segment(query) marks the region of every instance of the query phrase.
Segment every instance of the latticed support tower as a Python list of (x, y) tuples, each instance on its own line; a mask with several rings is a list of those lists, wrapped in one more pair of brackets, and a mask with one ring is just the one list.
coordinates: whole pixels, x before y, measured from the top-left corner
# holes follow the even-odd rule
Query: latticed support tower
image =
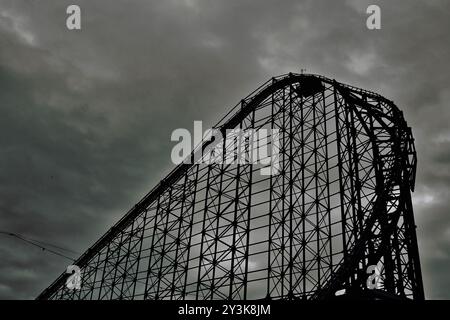
[[(416, 155), (410, 128), (393, 102), (375, 93), (340, 83), (318, 75), (289, 73), (269, 80), (234, 107), (216, 126), (224, 136), (229, 129), (258, 130), (265, 128), (277, 133), (279, 170), (263, 176), (258, 163), (181, 163), (73, 264), (80, 266), (82, 281), (81, 290), (70, 290), (64, 285), (68, 275), (64, 273), (37, 298), (46, 299), (329, 299), (344, 288), (347, 294), (369, 294), (374, 297), (424, 298), (411, 197), (414, 186)], [(367, 289), (368, 268), (376, 264), (381, 272), (377, 288)], [(203, 141), (203, 145), (192, 152), (194, 156), (209, 145), (212, 141)], [(266, 139), (265, 143), (274, 150), (274, 139)]]

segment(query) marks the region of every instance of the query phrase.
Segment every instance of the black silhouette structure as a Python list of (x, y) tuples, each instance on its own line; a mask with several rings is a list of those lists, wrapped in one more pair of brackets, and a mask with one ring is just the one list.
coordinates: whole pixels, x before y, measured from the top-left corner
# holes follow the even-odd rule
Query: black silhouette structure
[[(416, 157), (413, 137), (401, 111), (389, 100), (375, 93), (338, 82), (318, 75), (289, 73), (269, 80), (234, 107), (215, 127), (223, 131), (234, 128), (249, 129), (273, 128), (279, 130), (279, 173), (261, 176), (258, 164), (180, 164), (154, 188), (74, 263), (81, 268), (81, 290), (69, 290), (65, 284), (68, 274), (64, 273), (39, 295), (40, 299), (334, 299), (337, 292), (345, 292), (344, 296), (362, 296), (373, 298), (424, 299), (424, 295), (411, 198), (415, 183)], [(381, 272), (376, 288), (367, 288), (368, 268), (376, 264)]]

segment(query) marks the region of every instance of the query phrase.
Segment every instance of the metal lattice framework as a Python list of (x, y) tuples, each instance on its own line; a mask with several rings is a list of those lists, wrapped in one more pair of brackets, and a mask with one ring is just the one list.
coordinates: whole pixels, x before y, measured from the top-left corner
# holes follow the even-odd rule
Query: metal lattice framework
[(382, 266), (380, 288), (370, 291), (381, 296), (420, 299), (424, 297), (410, 191), (414, 188), (416, 157), (411, 130), (394, 103), (375, 93), (339, 83), (318, 75), (289, 73), (269, 80), (234, 107), (216, 126), (223, 134), (228, 129), (253, 129), (270, 128), (279, 130), (279, 173), (268, 176), (260, 175), (258, 164), (180, 164), (74, 263), (81, 268), (82, 290), (69, 290), (65, 285), (67, 274), (63, 274), (37, 298), (44, 299), (330, 299), (342, 288), (348, 292), (366, 292), (367, 266), (376, 264)]

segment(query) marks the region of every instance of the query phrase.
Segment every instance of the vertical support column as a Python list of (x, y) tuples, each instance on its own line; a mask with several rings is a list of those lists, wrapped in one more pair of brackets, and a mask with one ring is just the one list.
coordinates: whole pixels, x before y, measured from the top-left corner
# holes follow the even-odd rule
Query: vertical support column
[[(334, 107), (335, 113), (336, 139), (337, 149), (339, 185), (340, 202), (341, 220), (342, 243), (343, 253), (343, 261), (345, 264), (348, 259), (348, 254), (346, 249), (347, 243), (347, 220), (345, 206), (345, 201), (344, 197), (345, 189), (343, 173), (342, 154), (341, 144), (342, 144), (341, 132), (340, 123), (340, 112), (338, 103), (337, 82), (333, 80), (333, 85)], [(348, 281), (346, 278), (346, 284), (348, 287)]]

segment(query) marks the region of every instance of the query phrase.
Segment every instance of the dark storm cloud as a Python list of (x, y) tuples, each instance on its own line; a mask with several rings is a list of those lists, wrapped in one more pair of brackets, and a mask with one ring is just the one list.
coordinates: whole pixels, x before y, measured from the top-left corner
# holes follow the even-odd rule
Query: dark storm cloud
[[(74, 1), (0, 1), (0, 180), (0, 229), (17, 232), (65, 246), (81, 252), (89, 246), (170, 169), (170, 133), (177, 127), (191, 128), (193, 120), (203, 120), (210, 126), (232, 106), (269, 77), (302, 68), (378, 92), (395, 101), (414, 130), (419, 157), (417, 188), (414, 199), (426, 291), (428, 298), (450, 298), (450, 276), (445, 275), (450, 266), (450, 217), (446, 209), (450, 204), (450, 154), (450, 111), (446, 102), (450, 97), (449, 46), (447, 33), (450, 28), (448, 1), (285, 1), (158, 1), (76, 1), (82, 8), (82, 31), (68, 31), (65, 27), (65, 8)], [(0, 298), (33, 298), (58, 275), (68, 262), (3, 236), (0, 242)], [(380, 4), (382, 11), (382, 30), (369, 32), (365, 26), (367, 4)]]

